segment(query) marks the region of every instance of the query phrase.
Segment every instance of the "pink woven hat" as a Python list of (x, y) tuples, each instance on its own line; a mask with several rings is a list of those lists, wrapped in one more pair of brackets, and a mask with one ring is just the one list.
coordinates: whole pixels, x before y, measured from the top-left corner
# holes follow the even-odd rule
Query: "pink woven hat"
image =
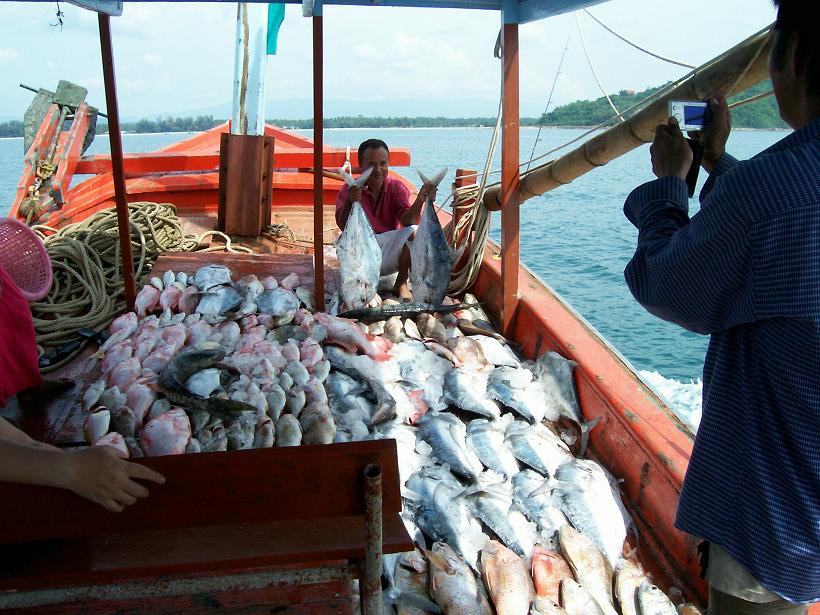
[(30, 302), (37, 301), (45, 297), (51, 288), (53, 276), (50, 258), (43, 242), (28, 226), (17, 220), (10, 218), (0, 218), (0, 265), (14, 281), (25, 298)]

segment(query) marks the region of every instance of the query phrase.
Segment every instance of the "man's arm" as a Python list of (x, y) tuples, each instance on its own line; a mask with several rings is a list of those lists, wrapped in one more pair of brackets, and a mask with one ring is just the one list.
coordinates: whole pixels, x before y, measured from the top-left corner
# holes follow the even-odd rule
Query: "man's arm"
[(142, 465), (121, 460), (114, 448), (108, 446), (92, 447), (74, 452), (65, 452), (55, 448), (47, 449), (0, 437), (0, 481), (49, 486), (68, 489), (83, 497), (101, 505), (113, 512), (119, 512), (125, 507), (148, 495), (148, 490), (135, 479), (149, 480), (161, 484), (165, 479), (158, 473)]
[(640, 186), (630, 194), (624, 207), (625, 215), (639, 229), (638, 246), (624, 273), (628, 285), (635, 298), (651, 313), (695, 332), (707, 334), (751, 320), (754, 316), (753, 282), (751, 268), (751, 249), (744, 226), (725, 213), (732, 207), (732, 195), (720, 194), (717, 199), (707, 199), (709, 205), (689, 221), (687, 189), (684, 179), (692, 154), (687, 160), (684, 148), (688, 149), (676, 124), (658, 128), (652, 148), (653, 168), (659, 179)]
[(402, 213), (399, 220), (403, 226), (415, 225), (419, 223), (422, 209), (428, 197), (433, 201), (436, 199), (437, 187), (425, 183), (420, 189), (414, 201), (409, 208)]

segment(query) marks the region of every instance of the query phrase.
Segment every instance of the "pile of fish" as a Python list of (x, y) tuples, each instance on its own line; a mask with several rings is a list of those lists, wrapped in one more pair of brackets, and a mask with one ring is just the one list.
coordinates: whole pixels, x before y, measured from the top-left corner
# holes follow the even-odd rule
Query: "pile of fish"
[(360, 307), (339, 316), (313, 310), (310, 292), (293, 273), (281, 280), (248, 276), (234, 282), (229, 269), (211, 265), (190, 276), (168, 272), (140, 290), (135, 310), (116, 319), (100, 352), (102, 377), (85, 391), (86, 437), (93, 444), (111, 444), (130, 457), (387, 438), (397, 440), (405, 524), (421, 549), (411, 553), (384, 557), (385, 612), (625, 614), (676, 613), (675, 607), (622, 552), (629, 522), (615, 480), (596, 462), (583, 458), (589, 428), (580, 411), (572, 377), (573, 363), (550, 351), (535, 361), (522, 361), (491, 325), (475, 298), (467, 294), (461, 304), (448, 297), (439, 305), (375, 299), (376, 307)]

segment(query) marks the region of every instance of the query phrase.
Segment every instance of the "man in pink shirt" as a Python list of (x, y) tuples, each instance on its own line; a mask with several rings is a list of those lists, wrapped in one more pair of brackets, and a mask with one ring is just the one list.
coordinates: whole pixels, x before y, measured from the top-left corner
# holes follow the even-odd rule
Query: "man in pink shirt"
[(389, 149), (383, 141), (378, 139), (369, 139), (361, 143), (358, 149), (359, 166), (363, 171), (369, 167), (373, 169), (363, 188), (344, 186), (336, 197), (336, 222), (343, 231), (354, 202), (359, 201), (373, 228), (382, 251), (381, 276), (398, 273), (393, 292), (401, 299), (412, 299), (407, 283), (411, 263), (408, 242), (412, 237), (419, 222), (423, 206), (427, 198), (435, 199), (436, 187), (426, 184), (421, 187), (415, 199), (411, 202), (411, 194), (406, 185), (396, 178), (388, 177)]

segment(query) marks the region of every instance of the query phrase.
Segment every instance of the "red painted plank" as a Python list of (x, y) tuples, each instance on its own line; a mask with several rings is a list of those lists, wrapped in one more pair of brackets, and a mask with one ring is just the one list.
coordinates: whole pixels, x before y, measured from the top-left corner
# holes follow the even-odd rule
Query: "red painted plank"
[[(155, 173), (189, 171), (216, 170), (219, 165), (219, 153), (154, 152), (127, 154), (123, 158), (125, 174), (130, 177)], [(274, 153), (273, 168), (314, 168), (314, 157), (313, 148), (281, 148), (278, 143)], [(111, 158), (106, 155), (92, 155), (81, 158), (76, 169), (76, 174), (102, 174), (111, 172)], [(345, 161), (346, 150), (334, 148), (330, 151), (324, 150), (322, 156), (322, 166), (326, 168), (339, 168)], [(391, 166), (408, 166), (410, 162), (410, 154), (408, 148), (391, 148), (390, 157)], [(357, 155), (351, 151), (351, 164), (358, 165)]]
[(252, 523), (360, 515), (364, 513), (362, 468), (372, 462), (383, 466), (384, 512), (401, 512), (395, 440), (238, 451), (147, 458), (136, 461), (161, 472), (168, 479), (164, 485), (148, 485), (152, 495), (116, 515), (66, 490), (0, 482), (0, 544), (59, 538), (77, 538), (109, 533), (168, 529), (209, 525)]

